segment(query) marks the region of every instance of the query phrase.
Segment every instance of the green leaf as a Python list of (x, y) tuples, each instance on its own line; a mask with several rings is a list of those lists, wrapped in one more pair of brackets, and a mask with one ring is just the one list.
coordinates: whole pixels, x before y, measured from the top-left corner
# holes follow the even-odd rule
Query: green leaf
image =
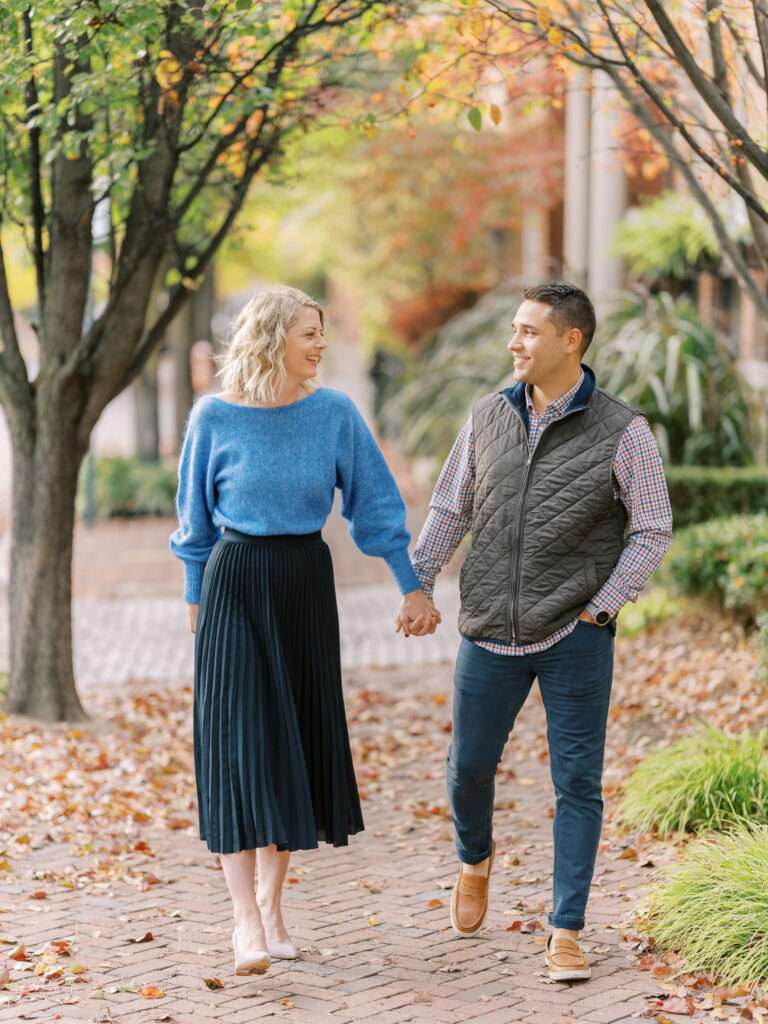
[(167, 273), (165, 277), (165, 283), (167, 287), (172, 287), (180, 283), (182, 279), (182, 273), (176, 268), (172, 268)]
[(482, 127), (482, 113), (478, 107), (472, 107), (468, 113), (468, 119), (470, 124), (476, 131), (480, 131)]

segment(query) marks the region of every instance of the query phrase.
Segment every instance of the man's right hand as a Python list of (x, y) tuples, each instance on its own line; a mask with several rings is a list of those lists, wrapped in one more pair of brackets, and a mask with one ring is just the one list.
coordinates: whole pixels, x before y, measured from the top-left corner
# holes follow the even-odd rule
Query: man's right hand
[(437, 626), (442, 620), (439, 610), (434, 606), (433, 602), (420, 588), (405, 595), (402, 600), (395, 622), (397, 633), (401, 630), (406, 637), (411, 635), (422, 636), (434, 633)]
[(187, 606), (188, 610), (190, 627), (192, 633), (195, 633), (197, 621), (199, 605), (197, 604), (188, 604)]

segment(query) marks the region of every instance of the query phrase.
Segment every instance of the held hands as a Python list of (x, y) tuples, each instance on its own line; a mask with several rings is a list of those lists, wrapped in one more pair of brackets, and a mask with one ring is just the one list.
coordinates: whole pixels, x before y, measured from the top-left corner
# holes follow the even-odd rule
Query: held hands
[(412, 636), (422, 636), (434, 633), (438, 625), (442, 620), (439, 610), (434, 606), (433, 602), (420, 588), (403, 596), (399, 610), (395, 620), (396, 633), (402, 631), (405, 637)]

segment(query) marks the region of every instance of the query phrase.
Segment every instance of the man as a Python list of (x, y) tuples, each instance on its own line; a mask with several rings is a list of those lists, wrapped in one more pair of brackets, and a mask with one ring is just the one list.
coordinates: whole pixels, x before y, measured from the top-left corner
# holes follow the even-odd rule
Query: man
[[(424, 591), (431, 597), (435, 579), (468, 531), (473, 540), (461, 573), (460, 647), (455, 668), (452, 738), (447, 760), (447, 780), (460, 868), (451, 903), (451, 923), (458, 936), (475, 936), (485, 919), (495, 845), (492, 836), (495, 771), (518, 713), (537, 678), (546, 712), (552, 781), (555, 790), (553, 900), (546, 957), (551, 980), (589, 979), (591, 970), (579, 944), (602, 824), (602, 768), (612, 676), (615, 617), (625, 603), (634, 599), (668, 551), (673, 524), (661, 459), (647, 421), (623, 402), (597, 388), (594, 373), (581, 362), (595, 331), (594, 307), (584, 291), (560, 281), (528, 288), (514, 319), (514, 334), (507, 346), (514, 359), (513, 387), (480, 398), (459, 435), (439, 477), (413, 560)], [(405, 601), (398, 620), (415, 635), (434, 631), (438, 619), (414, 621)]]

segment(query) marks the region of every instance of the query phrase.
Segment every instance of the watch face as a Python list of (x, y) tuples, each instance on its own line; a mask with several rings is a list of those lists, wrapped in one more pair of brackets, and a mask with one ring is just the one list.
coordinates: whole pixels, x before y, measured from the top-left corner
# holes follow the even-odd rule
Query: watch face
[(609, 613), (603, 610), (598, 612), (595, 616), (595, 620), (598, 625), (603, 626), (607, 625), (610, 621), (611, 617)]

